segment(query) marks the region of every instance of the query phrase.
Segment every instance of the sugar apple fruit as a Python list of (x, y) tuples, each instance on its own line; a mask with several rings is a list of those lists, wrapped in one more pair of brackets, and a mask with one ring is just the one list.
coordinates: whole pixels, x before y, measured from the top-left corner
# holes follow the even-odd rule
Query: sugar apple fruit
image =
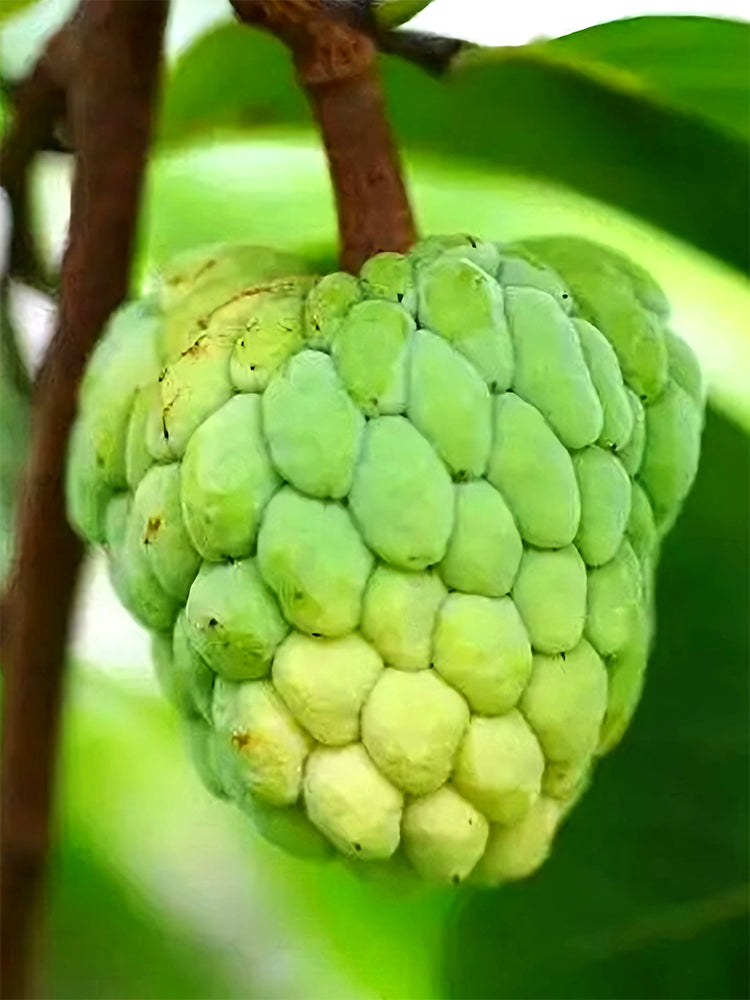
[(674, 521), (696, 473), (703, 416), (702, 378), (692, 352), (669, 328), (667, 301), (650, 275), (613, 250), (577, 238), (540, 239), (507, 245), (454, 236), (424, 239), (407, 254), (378, 253), (359, 272), (309, 276), (297, 260), (252, 246), (217, 246), (181, 257), (144, 297), (115, 314), (87, 367), (70, 444), (67, 485), (70, 518), (83, 537), (105, 547), (115, 591), (134, 617), (152, 632), (157, 677), (185, 720), (198, 769), (210, 789), (248, 811), (266, 836), (290, 850), (313, 856), (339, 855), (444, 882), (498, 883), (527, 876), (543, 863), (558, 825), (586, 787), (597, 759), (619, 742), (639, 699), (653, 630), (653, 583), (661, 539)]

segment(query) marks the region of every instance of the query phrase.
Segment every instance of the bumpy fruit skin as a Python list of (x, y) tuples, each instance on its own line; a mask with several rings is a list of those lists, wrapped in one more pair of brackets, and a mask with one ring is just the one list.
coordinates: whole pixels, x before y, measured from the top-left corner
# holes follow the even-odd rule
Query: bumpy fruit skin
[(209, 790), (248, 811), (264, 835), (290, 851), (315, 858), (341, 856), (442, 882), (475, 881), (493, 885), (530, 875), (545, 859), (559, 824), (588, 785), (595, 762), (620, 741), (640, 697), (654, 624), (654, 577), (662, 538), (675, 519), (696, 473), (703, 416), (700, 372), (690, 349), (668, 328), (668, 303), (650, 276), (612, 250), (580, 239), (557, 238), (505, 246), (454, 235), (423, 240), (408, 254), (380, 253), (359, 274), (311, 277), (291, 258), (248, 246), (217, 246), (181, 257), (144, 300), (123, 307), (111, 321), (88, 366), (70, 446), (67, 487), (70, 518), (82, 535), (108, 552), (112, 581), (125, 607), (153, 634), (156, 675), (185, 720), (197, 767)]

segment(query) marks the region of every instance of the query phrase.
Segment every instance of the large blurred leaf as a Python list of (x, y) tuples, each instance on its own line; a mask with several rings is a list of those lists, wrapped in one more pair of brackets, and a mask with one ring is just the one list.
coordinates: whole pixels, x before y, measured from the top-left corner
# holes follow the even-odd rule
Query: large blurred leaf
[(596, 998), (715, 998), (744, 1000), (748, 995), (748, 734), (749, 586), (750, 545), (748, 524), (749, 438), (713, 414), (704, 435), (702, 467), (681, 519), (666, 543), (658, 580), (658, 631), (642, 704), (622, 745), (601, 764), (592, 787), (563, 828), (553, 858), (532, 881), (495, 893), (477, 893), (467, 900), (447, 942), (446, 976), (449, 996), (464, 998)]
[(0, 24), (19, 12), (24, 8), (30, 5), (35, 0), (4, 0), (0, 8)]
[(583, 73), (599, 74), (614, 87), (692, 112), (744, 139), (750, 138), (750, 83), (747, 78), (750, 59), (750, 24), (727, 19), (691, 16), (648, 16), (609, 22), (517, 50), (521, 56), (548, 58), (565, 57)]
[[(398, 138), (406, 152), (424, 151), (501, 170), (554, 180), (630, 211), (744, 270), (748, 264), (748, 158), (746, 144), (693, 113), (711, 102), (695, 78), (691, 100), (684, 86), (675, 109), (668, 104), (679, 88), (674, 83), (659, 90), (659, 102), (653, 101), (654, 77), (644, 77), (636, 87), (622, 85), (624, 69), (603, 73), (600, 57), (584, 67), (584, 54), (567, 53), (561, 41), (559, 52), (549, 42), (549, 57), (542, 58), (543, 47), (513, 50), (484, 50), (463, 55), (446, 78), (438, 80), (396, 58), (382, 58), (390, 115)], [(231, 22), (201, 37), (177, 62), (166, 89), (160, 132), (163, 143), (182, 142), (197, 135), (276, 124), (310, 124), (310, 112), (295, 85), (289, 56), (275, 39)], [(715, 50), (707, 46), (699, 61), (728, 60), (725, 49)]]
[(563, 66), (508, 62), (488, 51), (483, 57), (473, 56), (447, 81), (431, 79), (403, 62), (391, 62), (386, 75), (393, 124), (404, 146), (464, 158), (507, 171), (554, 180), (627, 210), (744, 270), (748, 262), (748, 159), (745, 145), (722, 134), (690, 116), (656, 106)]
[(229, 977), (223, 976), (219, 959), (165, 911), (151, 903), (104, 858), (66, 837), (53, 855), (50, 876), (50, 908), (47, 937), (49, 942), (44, 996), (49, 1000), (121, 1000), (127, 998), (150, 1000), (185, 997), (218, 1000), (231, 994), (234, 985)]
[(224, 131), (293, 122), (311, 124), (312, 120), (304, 95), (297, 83), (288, 53), (284, 46), (272, 36), (231, 21), (203, 34), (179, 57), (169, 73), (163, 93), (159, 137), (164, 144), (178, 143)]

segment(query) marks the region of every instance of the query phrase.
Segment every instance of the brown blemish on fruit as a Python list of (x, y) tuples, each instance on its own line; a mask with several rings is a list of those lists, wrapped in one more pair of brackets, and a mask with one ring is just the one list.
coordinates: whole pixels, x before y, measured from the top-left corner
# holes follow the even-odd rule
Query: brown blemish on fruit
[(149, 518), (143, 538), (144, 544), (151, 544), (156, 537), (162, 524), (162, 520), (159, 516)]
[[(201, 327), (206, 328), (214, 314), (220, 310), (238, 301), (265, 293), (293, 293), (299, 289), (294, 277), (280, 280), (267, 284), (254, 286), (242, 290), (215, 307), (198, 322)], [(309, 278), (309, 276), (300, 276), (300, 278)]]
[(192, 280), (194, 282), (198, 280), (205, 273), (216, 265), (216, 259), (211, 259), (206, 261), (202, 267), (193, 275)]
[(198, 357), (206, 353), (208, 346), (208, 340), (206, 335), (203, 334), (197, 338), (192, 345), (182, 352), (181, 357), (191, 356)]
[(252, 741), (250, 735), (244, 731), (235, 731), (232, 733), (231, 740), (232, 746), (240, 752), (244, 751), (247, 746), (251, 744)]

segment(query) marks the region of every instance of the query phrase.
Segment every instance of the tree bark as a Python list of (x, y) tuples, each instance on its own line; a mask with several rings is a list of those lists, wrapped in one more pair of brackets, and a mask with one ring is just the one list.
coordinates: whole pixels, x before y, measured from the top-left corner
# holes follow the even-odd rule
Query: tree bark
[(167, 0), (84, 0), (80, 15), (78, 52), (68, 91), (68, 107), (77, 154), (71, 203), (70, 238), (63, 262), (58, 326), (35, 384), (31, 450), (19, 510), (16, 561), (3, 610), (3, 737), (0, 833), (0, 874), (2, 998), (24, 998), (32, 991), (33, 946), (50, 834), (50, 818), (68, 626), (83, 548), (66, 521), (63, 482), (68, 434), (75, 414), (77, 390), (86, 360), (105, 322), (127, 291), (167, 10)]

